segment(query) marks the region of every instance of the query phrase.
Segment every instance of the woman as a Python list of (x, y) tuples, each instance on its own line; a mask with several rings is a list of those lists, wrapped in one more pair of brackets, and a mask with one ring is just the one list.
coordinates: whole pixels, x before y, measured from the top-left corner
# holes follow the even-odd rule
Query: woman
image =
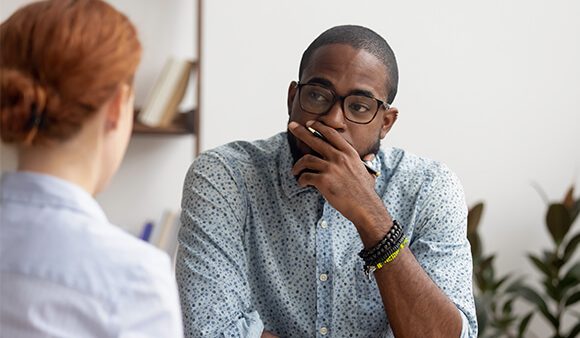
[(4, 337), (111, 337), (128, 336), (151, 337), (177, 337), (182, 335), (181, 319), (175, 282), (167, 255), (110, 224), (93, 196), (103, 189), (119, 166), (130, 137), (133, 117), (133, 77), (141, 57), (141, 47), (134, 27), (126, 17), (101, 0), (50, 0), (31, 4), (18, 10), (0, 26), (0, 129), (2, 141), (17, 146), (19, 158), (18, 172), (4, 174), (0, 184), (0, 334)]

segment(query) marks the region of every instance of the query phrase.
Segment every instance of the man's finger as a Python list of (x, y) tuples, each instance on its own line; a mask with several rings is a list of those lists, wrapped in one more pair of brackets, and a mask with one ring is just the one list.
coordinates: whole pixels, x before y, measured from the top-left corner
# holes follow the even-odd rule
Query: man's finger
[(310, 154), (306, 154), (296, 162), (292, 169), (292, 174), (297, 177), (301, 172), (305, 170), (309, 170), (317, 172), (322, 172), (326, 170), (328, 166), (328, 162), (320, 158)]
[(305, 127), (301, 125), (294, 121), (291, 121), (288, 125), (289, 131), (313, 150), (319, 154), (324, 158), (330, 158), (333, 153), (337, 151), (331, 144), (324, 140), (316, 136), (312, 133)]
[(362, 160), (366, 162), (368, 161), (372, 162), (375, 158), (375, 154), (371, 153), (370, 154), (364, 155), (362, 159)]
[(319, 179), (320, 174), (309, 172), (305, 172), (300, 175), (300, 176), (297, 181), (298, 184), (302, 187), (312, 186), (318, 189), (317, 186)]
[(356, 153), (356, 151), (352, 145), (339, 134), (335, 129), (317, 121), (306, 121), (306, 127), (312, 128), (322, 134), (328, 143), (332, 145), (337, 149), (342, 152), (349, 153)]

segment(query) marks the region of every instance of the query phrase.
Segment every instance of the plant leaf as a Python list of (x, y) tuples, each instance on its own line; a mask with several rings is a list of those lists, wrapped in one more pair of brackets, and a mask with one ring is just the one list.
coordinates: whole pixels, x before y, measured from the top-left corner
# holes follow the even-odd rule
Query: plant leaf
[(505, 276), (499, 280), (492, 286), (492, 290), (495, 291), (503, 284), (508, 280), (510, 276), (508, 275)]
[(565, 275), (563, 279), (572, 278), (577, 281), (580, 281), (580, 261), (578, 262), (576, 262), (568, 271)]
[(519, 291), (524, 285), (522, 279), (523, 278), (518, 278), (509, 285), (506, 289), (506, 293), (519, 293)]
[(570, 211), (571, 223), (574, 223), (575, 220), (580, 213), (580, 199), (577, 199), (574, 206)]
[(537, 257), (531, 254), (528, 254), (529, 259), (533, 262), (535, 266), (549, 278), (553, 277), (555, 273), (554, 274), (555, 271), (551, 269), (548, 265)]
[(579, 301), (580, 301), (580, 291), (577, 291), (574, 293), (566, 300), (565, 305), (567, 307), (572, 305)]
[(543, 190), (540, 185), (536, 182), (532, 181), (531, 184), (532, 186), (537, 192), (546, 204), (550, 203), (547, 195)]
[(579, 244), (580, 244), (580, 232), (579, 232), (570, 239), (567, 244), (564, 253), (563, 260), (566, 261), (570, 258), (571, 258)]
[(578, 278), (576, 277), (572, 274), (573, 275), (568, 275), (563, 278), (558, 282), (558, 286), (557, 287), (559, 291), (563, 298), (566, 294), (567, 294), (569, 290), (576, 286), (579, 282)]
[(563, 204), (550, 204), (546, 217), (546, 221), (548, 229), (550, 233), (556, 244), (560, 244), (565, 236), (569, 230), (571, 223), (570, 214), (566, 208)]
[(518, 338), (523, 338), (528, 325), (534, 313), (533, 311), (532, 311), (523, 318), (518, 328)]
[(559, 327), (559, 320), (555, 316), (550, 313), (546, 304), (542, 297), (534, 290), (528, 287), (522, 286), (519, 290), (519, 294), (524, 298), (532, 303), (536, 305), (536, 306), (544, 316), (551, 322), (554, 327)]
[(580, 199), (579, 199), (575, 201), (574, 198), (574, 186), (572, 185), (567, 192), (562, 203), (567, 209), (569, 212), (571, 220), (572, 224), (580, 212)]
[(480, 237), (477, 232), (472, 232), (474, 233), (468, 233), (467, 236), (468, 240), (470, 243), (471, 251), (473, 259), (474, 264), (478, 264), (480, 260), (482, 255), (481, 242)]
[(562, 293), (559, 288), (555, 287), (552, 283), (552, 279), (547, 278), (541, 283), (544, 285), (546, 293), (553, 299), (557, 302), (561, 302), (560, 301), (562, 297)]
[(480, 336), (485, 330), (487, 326), (488, 318), (488, 314), (485, 308), (484, 302), (478, 297), (475, 297), (476, 313), (477, 320), (478, 322), (479, 332)]
[(575, 203), (573, 195), (574, 195), (574, 185), (572, 185), (568, 190), (565, 196), (562, 204), (569, 210), (572, 210), (574, 206)]
[(568, 334), (567, 338), (575, 338), (580, 332), (580, 322), (579, 322), (571, 329), (569, 334)]
[(509, 299), (504, 305), (502, 311), (503, 314), (506, 315), (510, 314), (512, 311), (512, 307), (513, 299)]
[(484, 204), (481, 202), (479, 202), (468, 211), (467, 224), (467, 232), (470, 233), (477, 233), (477, 229), (481, 219), (482, 213), (484, 208)]

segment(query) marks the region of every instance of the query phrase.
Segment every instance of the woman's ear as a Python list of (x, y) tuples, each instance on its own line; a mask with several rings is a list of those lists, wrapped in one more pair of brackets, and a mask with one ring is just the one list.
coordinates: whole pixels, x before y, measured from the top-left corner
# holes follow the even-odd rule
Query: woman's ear
[(392, 127), (396, 121), (398, 116), (398, 109), (394, 107), (390, 107), (388, 110), (383, 113), (382, 118), (382, 124), (381, 128), (380, 137), (382, 139), (385, 137)]
[(126, 84), (121, 84), (117, 89), (113, 95), (105, 105), (106, 114), (105, 123), (105, 131), (115, 130), (118, 126), (122, 114), (126, 114), (127, 106), (128, 99), (131, 94), (131, 88)]
[(295, 96), (297, 92), (298, 86), (297, 82), (296, 81), (292, 81), (289, 86), (288, 91), (287, 103), (288, 109), (288, 115), (290, 115), (292, 111), (292, 107)]

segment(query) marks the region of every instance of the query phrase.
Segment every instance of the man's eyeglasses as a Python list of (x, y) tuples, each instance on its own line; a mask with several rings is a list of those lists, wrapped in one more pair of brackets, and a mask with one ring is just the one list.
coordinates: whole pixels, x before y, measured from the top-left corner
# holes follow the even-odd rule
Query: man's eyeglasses
[(299, 102), (302, 109), (308, 113), (320, 115), (325, 114), (330, 110), (337, 100), (341, 100), (343, 113), (346, 119), (352, 122), (360, 124), (368, 124), (374, 119), (378, 111), (381, 106), (388, 110), (390, 105), (382, 101), (375, 98), (359, 94), (355, 94), (344, 96), (340, 96), (330, 89), (318, 84), (307, 84), (298, 83), (299, 97)]

